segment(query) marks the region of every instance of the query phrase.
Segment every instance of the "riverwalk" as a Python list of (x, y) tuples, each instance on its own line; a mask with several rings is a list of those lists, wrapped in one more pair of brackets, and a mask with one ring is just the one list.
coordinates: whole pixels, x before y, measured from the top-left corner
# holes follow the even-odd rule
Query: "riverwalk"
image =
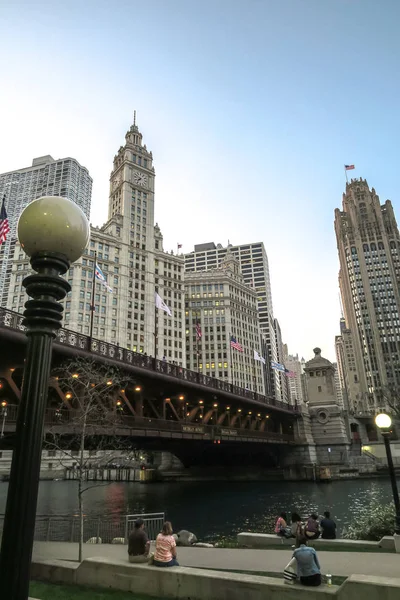
[[(237, 570), (259, 572), (281, 572), (289, 561), (292, 554), (291, 548), (265, 550), (212, 548), (208, 549), (195, 547), (178, 547), (178, 559), (181, 566), (228, 570)], [(400, 555), (387, 553), (338, 552), (317, 551), (323, 574), (329, 573), (333, 575), (348, 576), (354, 574), (387, 577), (398, 577), (400, 569)], [(66, 560), (76, 560), (78, 556), (78, 544), (65, 542), (34, 542), (33, 559), (37, 561), (57, 559)], [(83, 551), (83, 558), (100, 557), (109, 558), (115, 560), (127, 560), (127, 545), (97, 544), (84, 544)]]

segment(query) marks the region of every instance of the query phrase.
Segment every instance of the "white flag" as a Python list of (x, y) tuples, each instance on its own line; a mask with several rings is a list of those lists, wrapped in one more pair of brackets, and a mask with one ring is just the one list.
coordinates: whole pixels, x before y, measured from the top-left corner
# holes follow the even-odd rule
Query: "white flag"
[(155, 306), (159, 309), (163, 310), (164, 311), (171, 317), (172, 317), (172, 313), (170, 309), (162, 299), (158, 293), (156, 291), (155, 293)]
[(259, 361), (260, 361), (264, 364), (266, 364), (266, 362), (264, 358), (254, 349), (254, 360)]

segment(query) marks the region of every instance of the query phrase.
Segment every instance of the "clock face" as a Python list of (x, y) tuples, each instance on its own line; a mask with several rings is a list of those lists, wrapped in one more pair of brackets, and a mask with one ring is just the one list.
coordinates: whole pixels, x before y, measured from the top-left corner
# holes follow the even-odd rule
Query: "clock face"
[(132, 177), (134, 183), (143, 187), (146, 187), (147, 185), (147, 175), (143, 173), (137, 172), (139, 171), (134, 171)]

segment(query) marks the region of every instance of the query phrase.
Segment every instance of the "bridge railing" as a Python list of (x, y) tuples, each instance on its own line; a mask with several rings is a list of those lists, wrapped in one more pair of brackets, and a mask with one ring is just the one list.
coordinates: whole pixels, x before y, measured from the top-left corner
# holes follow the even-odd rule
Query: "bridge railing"
[[(126, 364), (167, 375), (182, 381), (186, 381), (209, 387), (217, 391), (223, 391), (244, 398), (262, 403), (283, 410), (295, 413), (299, 412), (297, 406), (293, 406), (274, 399), (273, 397), (265, 396), (253, 391), (239, 387), (228, 382), (187, 369), (163, 360), (159, 360), (145, 354), (135, 352), (110, 343), (95, 339), (90, 340), (90, 337), (67, 329), (61, 328), (57, 333), (57, 343), (90, 352), (103, 358), (108, 358)], [(23, 332), (27, 329), (23, 326), (23, 315), (0, 307), (0, 327), (7, 328)]]
[[(140, 518), (144, 521), (146, 531), (150, 540), (154, 541), (157, 535), (160, 531), (165, 520), (165, 513), (161, 513), (126, 515), (104, 516), (98, 517), (88, 516), (84, 515), (83, 526), (83, 539), (86, 544), (90, 539), (94, 543), (101, 540), (102, 543), (112, 543), (115, 538), (119, 538), (126, 543), (129, 535), (134, 525), (135, 520)], [(79, 542), (79, 515), (37, 515), (36, 520), (34, 541), (57, 542), (70, 542), (75, 543)], [(4, 522), (4, 513), (0, 517), (0, 539), (2, 533)]]

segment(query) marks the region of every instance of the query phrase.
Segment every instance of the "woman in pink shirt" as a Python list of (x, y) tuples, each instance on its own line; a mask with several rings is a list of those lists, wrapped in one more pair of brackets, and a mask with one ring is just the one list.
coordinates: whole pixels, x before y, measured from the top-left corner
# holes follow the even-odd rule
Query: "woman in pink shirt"
[(156, 538), (156, 546), (153, 565), (160, 567), (165, 567), (180, 566), (176, 559), (177, 554), (176, 549), (176, 543), (172, 534), (173, 532), (172, 526), (170, 522), (165, 522), (163, 526), (162, 531)]

